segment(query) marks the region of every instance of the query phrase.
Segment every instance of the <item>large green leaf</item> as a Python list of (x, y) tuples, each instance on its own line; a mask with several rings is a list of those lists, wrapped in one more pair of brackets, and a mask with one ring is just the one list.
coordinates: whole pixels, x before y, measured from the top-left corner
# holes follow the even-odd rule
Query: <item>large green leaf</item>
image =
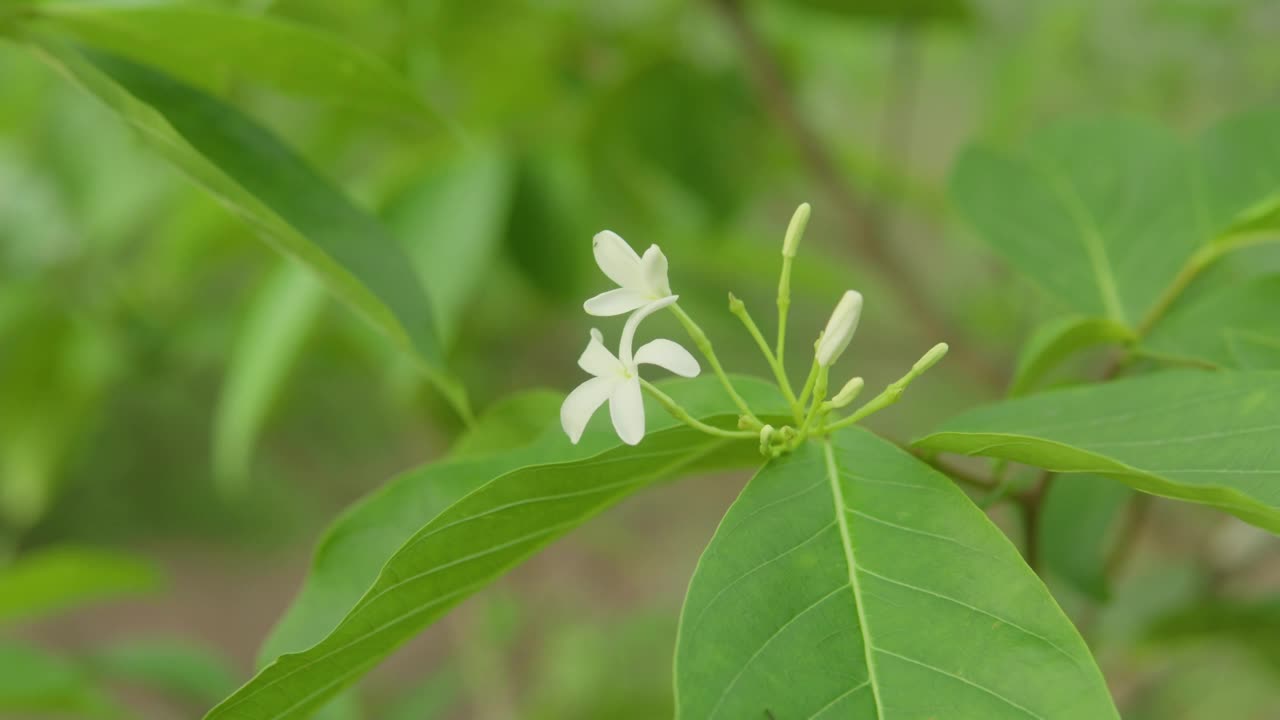
[[(48, 41), (35, 46), (52, 64), (116, 111), (166, 158), (258, 230), (275, 249), (306, 264), (339, 297), (425, 363), (425, 367), (442, 380), (443, 358), (430, 302), (403, 251), (383, 227), (269, 132), (229, 105), (153, 69), (99, 51), (80, 52)], [(461, 398), (458, 389), (452, 388), (455, 402)]]
[(1057, 318), (1039, 329), (1027, 342), (1020, 354), (1008, 394), (1015, 396), (1025, 394), (1034, 388), (1048, 373), (1073, 354), (1083, 349), (1101, 345), (1122, 343), (1133, 339), (1133, 334), (1127, 327), (1106, 319), (1075, 316)]
[(1198, 146), (1199, 167), (1202, 174), (1201, 187), (1204, 191), (1206, 211), (1215, 228), (1226, 229), (1235, 226), (1251, 226), (1275, 217), (1280, 208), (1280, 105), (1272, 105), (1251, 110), (1228, 118), (1206, 132)]
[(225, 491), (236, 492), (242, 490), (247, 479), (254, 446), (262, 430), (274, 401), (282, 389), (324, 305), (324, 289), (308, 271), (292, 262), (276, 269), (252, 301), (246, 318), (231, 350), (230, 361), (214, 420), (213, 439), (213, 465), (217, 481)]
[[(319, 549), (305, 589), (268, 642), (262, 659), (276, 658), (255, 678), (212, 711), (208, 718), (302, 718), (453, 606), (542, 547), (624, 497), (655, 481), (708, 469), (745, 466), (759, 457), (753, 441), (727, 441), (697, 432), (667, 417), (658, 405), (646, 404), (650, 432), (638, 447), (623, 445), (612, 433), (606, 413), (598, 413), (579, 444), (573, 447), (556, 427), (532, 445), (509, 453), (437, 464), (401, 476), (350, 510), (330, 531)], [(732, 427), (737, 417), (713, 376), (663, 384), (694, 415), (717, 425)], [(738, 386), (758, 409), (786, 408), (771, 385), (744, 379)]]
[(1267, 276), (1244, 283), (1231, 286), (1198, 301), (1177, 309), (1157, 325), (1142, 343), (1143, 349), (1156, 354), (1199, 360), (1223, 367), (1246, 369), (1280, 369), (1280, 276)]
[(37, 25), (75, 38), (81, 42), (157, 68), (213, 94), (223, 94), (234, 82), (266, 85), (289, 94), (390, 117), (435, 119), (434, 114), (406, 81), (382, 61), (336, 35), (296, 23), (214, 6), (47, 2), (32, 9)]
[(1280, 373), (1177, 371), (1046, 393), (1003, 402), (962, 413), (916, 444), (925, 449), (1002, 458), (1061, 472), (1093, 473), (1117, 479), (1145, 492), (1214, 506), (1271, 531), (1280, 533), (1280, 453)]
[(1189, 155), (1177, 138), (1162, 129), (1133, 121), (1109, 119), (1066, 123), (1041, 132), (1018, 154), (981, 146), (970, 148), (959, 161), (952, 179), (952, 192), (962, 212), (990, 244), (1016, 267), (1076, 311), (1131, 327), (1136, 326), (1196, 249), (1208, 239), (1196, 216)]
[(735, 501), (699, 562), (683, 609), (676, 661), (677, 716), (697, 720), (724, 718), (1077, 718), (1087, 720), (1118, 717), (1102, 677), (1079, 635), (1010, 542), (950, 481), (901, 450), (863, 430), (850, 429), (827, 443), (813, 442), (763, 468)]
[(146, 560), (119, 552), (90, 548), (57, 547), (36, 551), (20, 557), (8, 567), (0, 568), (0, 624), (26, 620), (95, 602), (157, 591), (164, 585), (164, 578), (159, 569)]

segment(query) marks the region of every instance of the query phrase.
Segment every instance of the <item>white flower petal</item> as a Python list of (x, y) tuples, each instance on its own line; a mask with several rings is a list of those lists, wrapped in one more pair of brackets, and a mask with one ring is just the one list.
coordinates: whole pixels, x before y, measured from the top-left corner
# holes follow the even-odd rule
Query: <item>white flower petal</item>
[(621, 439), (629, 445), (636, 445), (642, 440), (645, 433), (645, 416), (640, 384), (638, 378), (632, 377), (615, 385), (612, 390), (612, 395), (609, 401), (611, 418), (615, 429)]
[(625, 369), (617, 358), (603, 345), (601, 332), (593, 328), (590, 332), (591, 338), (588, 345), (578, 360), (578, 366), (595, 377), (615, 377), (621, 374)]
[(668, 260), (657, 245), (651, 245), (646, 251), (641, 260), (641, 268), (646, 286), (651, 292), (654, 297), (663, 297), (671, 294), (668, 278)]
[(596, 234), (593, 238), (593, 250), (597, 263), (606, 276), (623, 288), (639, 289), (643, 286), (644, 278), (641, 268), (641, 259), (629, 245), (622, 238), (612, 231), (605, 230)]
[(617, 380), (594, 377), (579, 385), (565, 398), (560, 411), (561, 426), (573, 444), (578, 443), (591, 417), (613, 394)]
[(618, 288), (597, 295), (587, 300), (582, 307), (589, 314), (595, 316), (614, 316), (624, 314), (642, 306), (648, 301), (645, 296), (633, 290), (625, 288)]
[(632, 353), (634, 336), (641, 321), (653, 313), (675, 303), (680, 296), (670, 295), (664, 298), (648, 303), (637, 310), (628, 317), (621, 335), (618, 357), (625, 367), (634, 371), (635, 364)]
[(634, 358), (636, 364), (651, 364), (659, 366), (683, 377), (694, 377), (699, 374), (700, 368), (696, 359), (682, 346), (670, 340), (664, 339), (655, 339), (640, 347)]

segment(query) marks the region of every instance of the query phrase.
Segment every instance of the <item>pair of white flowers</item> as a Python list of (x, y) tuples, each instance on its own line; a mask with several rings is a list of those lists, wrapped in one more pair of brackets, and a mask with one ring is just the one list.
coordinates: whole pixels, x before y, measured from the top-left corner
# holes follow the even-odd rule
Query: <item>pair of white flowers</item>
[(593, 237), (594, 256), (601, 271), (620, 287), (591, 298), (584, 303), (584, 311), (595, 316), (615, 316), (631, 312), (624, 326), (616, 356), (605, 347), (602, 334), (596, 329), (590, 330), (590, 341), (578, 361), (579, 366), (593, 376), (572, 391), (562, 403), (560, 417), (563, 429), (574, 444), (579, 441), (590, 418), (608, 401), (612, 423), (619, 437), (629, 445), (639, 444), (645, 433), (645, 415), (638, 367), (643, 364), (657, 365), (683, 377), (694, 377), (701, 371), (697, 360), (682, 346), (668, 339), (654, 339), (633, 352), (634, 337), (641, 320), (677, 301), (678, 296), (672, 294), (667, 276), (668, 266), (666, 257), (656, 245), (651, 245), (641, 257), (616, 233), (604, 230)]

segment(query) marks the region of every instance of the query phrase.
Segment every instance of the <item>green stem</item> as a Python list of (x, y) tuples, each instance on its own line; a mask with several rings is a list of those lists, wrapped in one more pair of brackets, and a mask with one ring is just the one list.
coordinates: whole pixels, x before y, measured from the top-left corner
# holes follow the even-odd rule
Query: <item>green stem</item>
[(815, 357), (805, 384), (798, 399), (798, 404), (802, 409), (806, 406), (809, 396), (813, 389), (819, 370), (819, 365)]
[(784, 254), (782, 262), (782, 267), (776, 304), (778, 311), (778, 328), (775, 355), (778, 367), (784, 367), (784, 360), (786, 329), (788, 319), (790, 302), (790, 280), (792, 269), (793, 258)]
[(708, 338), (697, 324), (677, 303), (670, 306), (671, 311), (675, 314), (691, 338), (712, 367), (713, 371), (744, 417), (754, 424), (757, 429), (764, 426), (736, 390), (721, 365)]
[(783, 367), (769, 347), (767, 342), (747, 310), (744, 303), (730, 293), (730, 311), (739, 318), (757, 344), (773, 372), (779, 388), (788, 402), (798, 422), (804, 409), (799, 404)]
[(946, 343), (940, 343), (933, 348), (917, 361), (905, 375), (885, 388), (881, 393), (860, 407), (849, 416), (822, 428), (819, 432), (823, 434), (851, 425), (897, 402), (905, 390), (911, 383), (945, 355), (948, 349)]
[(817, 376), (814, 386), (814, 396), (809, 411), (798, 430), (796, 443), (803, 441), (807, 436), (809, 428), (815, 419), (823, 410), (822, 406), (825, 399), (828, 383), (828, 368), (818, 366)]
[(754, 439), (758, 437), (758, 433), (749, 431), (735, 431), (718, 428), (702, 422), (693, 417), (672, 398), (664, 393), (651, 383), (641, 378), (642, 387), (661, 403), (668, 412), (678, 420), (702, 432), (719, 437), (739, 439)]

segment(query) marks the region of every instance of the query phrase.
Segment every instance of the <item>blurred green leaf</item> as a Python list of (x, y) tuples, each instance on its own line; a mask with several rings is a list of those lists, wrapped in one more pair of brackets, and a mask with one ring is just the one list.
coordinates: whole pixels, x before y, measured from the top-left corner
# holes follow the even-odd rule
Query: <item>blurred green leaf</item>
[(88, 661), (88, 666), (96, 676), (110, 680), (120, 680), (169, 693), (203, 706), (210, 705), (235, 688), (237, 674), (225, 659), (211, 650), (185, 641), (162, 639), (129, 639), (93, 652)]
[(13, 563), (0, 569), (0, 624), (23, 621), (60, 612), (83, 605), (117, 598), (156, 592), (165, 584), (164, 576), (158, 567), (146, 560), (134, 555), (92, 548), (54, 547), (19, 556)]
[(1107, 575), (1109, 552), (1114, 543), (1114, 528), (1133, 495), (1133, 491), (1123, 484), (1108, 478), (1086, 474), (1074, 474), (1059, 478), (1050, 485), (1043, 502), (1039, 527), (1039, 547), (1045, 569), (1097, 602), (1106, 602), (1110, 596), (1109, 580)]
[(1205, 207), (1213, 226), (1220, 231), (1237, 226), (1257, 225), (1259, 221), (1275, 217), (1280, 210), (1280, 104), (1254, 109), (1228, 118), (1206, 132), (1198, 145), (1198, 159), (1203, 178), (1199, 186), (1205, 197)]
[(233, 108), (158, 71), (98, 51), (82, 53), (44, 41), (37, 46), (45, 58), (116, 111), (153, 143), (159, 152), (261, 232), (277, 250), (308, 265), (335, 294), (425, 363), (426, 368), (463, 413), (467, 412), (461, 388), (447, 378), (429, 299), (397, 243), (373, 217), (361, 210), (270, 133)]
[[(531, 664), (537, 671), (531, 698), (521, 705), (521, 715), (532, 720), (650, 720), (675, 716), (671, 680), (671, 651), (677, 631), (676, 617), (663, 607), (660, 612), (644, 610), (609, 614), (598, 618), (572, 614), (551, 628), (539, 654)], [(539, 616), (539, 626), (546, 626), (549, 618)]]
[(1280, 533), (1280, 483), (1270, 481), (1280, 478), (1280, 454), (1273, 452), (1280, 440), (1280, 373), (1175, 371), (1040, 394), (974, 409), (944, 423), (937, 431), (915, 443), (923, 449), (1007, 459), (1063, 473), (1092, 473), (1118, 480), (1144, 492), (1199, 503), (1222, 510), (1275, 533)]
[(1133, 334), (1127, 327), (1105, 319), (1071, 316), (1054, 319), (1038, 329), (1027, 342), (1020, 353), (1009, 392), (1012, 397), (1027, 394), (1052, 370), (1077, 351), (1094, 346), (1125, 342), (1133, 339)]
[(106, 391), (120, 374), (124, 352), (110, 330), (71, 308), (71, 301), (29, 288), (20, 293), (23, 301), (13, 306), (0, 340), (0, 455), (0, 519), (26, 529), (42, 517), (56, 499), (64, 468), (71, 456), (78, 434), (92, 424)]
[(982, 146), (970, 147), (959, 160), (951, 180), (952, 194), (962, 213), (999, 254), (1076, 311), (1136, 329), (1191, 255), (1212, 236), (1195, 214), (1195, 199), (1187, 153), (1177, 138), (1161, 128), (1130, 120), (1102, 119), (1059, 124), (1037, 134), (1021, 152), (1013, 153)]
[(1204, 643), (1230, 643), (1246, 649), (1276, 672), (1280, 674), (1280, 599), (1271, 598), (1257, 601), (1229, 600), (1211, 600), (1183, 608), (1159, 618), (1148, 630), (1146, 640), (1158, 646), (1182, 645)]
[(1195, 359), (1223, 367), (1245, 369), (1280, 369), (1280, 275), (1272, 275), (1232, 285), (1176, 309), (1154, 327), (1142, 344), (1142, 348), (1155, 354)]
[(389, 230), (398, 237), (425, 283), (433, 304), (439, 337), (446, 348), (454, 343), (461, 327), (467, 304), (480, 289), (493, 294), (497, 289), (493, 273), (494, 260), (500, 246), (511, 201), (512, 169), (501, 149), (493, 146), (473, 146), (464, 154), (432, 169), (405, 189), (391, 202), (384, 215)]
[(45, 716), (87, 718), (115, 718), (123, 716), (110, 700), (93, 685), (87, 675), (76, 665), (32, 647), (0, 641), (0, 713), (22, 713), (18, 717)]
[(844, 15), (854, 19), (891, 20), (919, 23), (934, 21), (950, 21), (967, 20), (971, 18), (972, 13), (966, 0), (788, 0), (793, 4)]
[(676, 658), (677, 716), (695, 718), (825, 717), (1009, 717), (1118, 718), (1104, 680), (1080, 636), (1006, 537), (951, 482), (899, 449), (864, 430), (846, 430), (826, 443), (809, 443), (760, 470), (731, 507), (698, 564), (683, 609)]
[(272, 405), (278, 397), (324, 306), (325, 290), (306, 269), (294, 263), (285, 263), (276, 269), (253, 300), (233, 346), (214, 421), (213, 460), (215, 475), (223, 491), (232, 493), (241, 491), (248, 479), (253, 449), (266, 421)]
[(264, 85), (292, 95), (316, 99), (333, 105), (394, 118), (439, 121), (415, 90), (383, 61), (335, 34), (275, 18), (210, 5), (45, 2), (35, 9), (37, 25), (74, 38), (79, 42), (152, 66), (210, 93), (227, 96), (229, 89), (239, 83)]
[[(612, 433), (606, 413), (598, 413), (578, 445), (571, 445), (557, 427), (533, 445), (500, 457), (433, 465), (403, 476), (355, 507), (333, 527), (321, 546), (303, 592), (268, 642), (263, 659), (276, 658), (249, 683), (210, 712), (209, 718), (299, 718), (350, 683), (451, 607), (551, 541), (646, 485), (677, 475), (749, 464), (759, 457), (753, 442), (727, 441), (697, 432), (668, 417), (657, 404), (645, 403), (650, 425), (643, 447), (624, 446)], [(714, 424), (733, 426), (737, 417), (714, 377), (664, 383), (669, 393), (694, 415)], [(743, 378), (738, 387), (759, 408), (785, 408), (772, 386)]]

